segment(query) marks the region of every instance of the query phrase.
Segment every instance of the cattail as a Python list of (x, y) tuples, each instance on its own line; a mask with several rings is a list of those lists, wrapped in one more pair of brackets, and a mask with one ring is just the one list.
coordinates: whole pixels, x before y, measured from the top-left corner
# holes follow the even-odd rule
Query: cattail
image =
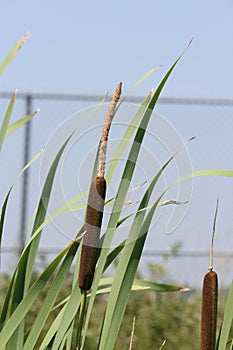
[(83, 239), (81, 255), (79, 278), (79, 286), (82, 291), (88, 291), (91, 287), (94, 275), (95, 269), (99, 254), (100, 233), (102, 221), (106, 190), (106, 182), (104, 177), (105, 171), (107, 144), (109, 131), (115, 111), (116, 105), (120, 97), (122, 84), (119, 83), (109, 106), (102, 131), (100, 142), (97, 165), (96, 176), (91, 185), (88, 198), (85, 222), (85, 233)]
[(89, 290), (91, 287), (94, 275), (95, 267), (98, 258), (99, 252), (99, 239), (101, 227), (103, 212), (106, 189), (106, 180), (102, 177), (96, 177), (92, 183), (90, 188), (87, 207), (85, 227), (85, 233), (83, 238), (80, 269), (79, 278), (79, 287), (83, 290)]
[(201, 329), (201, 350), (215, 350), (216, 336), (217, 312), (218, 292), (218, 278), (217, 274), (213, 269), (213, 244), (215, 231), (216, 221), (218, 209), (218, 199), (217, 202), (216, 209), (214, 219), (212, 239), (210, 251), (210, 263), (209, 272), (204, 276), (202, 294), (202, 306)]

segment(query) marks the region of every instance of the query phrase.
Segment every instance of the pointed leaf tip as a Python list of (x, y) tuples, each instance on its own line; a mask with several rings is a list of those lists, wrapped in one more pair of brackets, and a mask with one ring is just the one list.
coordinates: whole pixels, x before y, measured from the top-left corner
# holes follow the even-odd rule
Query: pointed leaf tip
[(166, 338), (161, 345), (162, 346), (158, 349), (161, 350), (162, 350), (162, 349), (166, 343)]
[(194, 39), (194, 37), (192, 37), (189, 42), (188, 46), (190, 46), (192, 42)]
[(30, 38), (32, 34), (31, 33), (30, 31), (27, 31), (24, 36), (24, 37), (28, 39), (29, 38)]
[(178, 291), (182, 292), (186, 292), (190, 291), (190, 288), (182, 288)]
[(156, 71), (164, 65), (161, 64), (157, 66), (152, 69), (152, 72), (155, 72)]

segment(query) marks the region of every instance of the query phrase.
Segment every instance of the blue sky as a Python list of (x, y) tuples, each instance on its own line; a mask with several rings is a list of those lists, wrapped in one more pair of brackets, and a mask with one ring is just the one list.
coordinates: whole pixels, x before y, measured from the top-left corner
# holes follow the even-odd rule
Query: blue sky
[[(24, 33), (30, 31), (32, 35), (1, 80), (1, 91), (12, 91), (17, 87), (19, 91), (48, 92), (95, 93), (103, 95), (107, 92), (112, 93), (119, 81), (123, 81), (123, 92), (127, 91), (143, 75), (152, 68), (162, 64), (161, 68), (138, 87), (133, 94), (145, 96), (150, 89), (156, 86), (165, 73), (193, 37), (193, 42), (176, 68), (163, 91), (163, 96), (192, 97), (213, 97), (233, 98), (233, 4), (231, 0), (217, 1), (148, 1), (121, 1), (117, 3), (106, 1), (91, 2), (77, 1), (6, 1), (0, 1), (1, 20), (0, 25), (0, 61)], [(232, 169), (232, 108), (209, 108), (170, 106), (160, 106), (159, 110), (170, 121), (185, 140), (194, 135), (198, 138), (189, 148), (194, 169), (205, 168), (223, 168)], [(178, 240), (183, 240), (185, 249), (208, 250), (211, 232), (212, 219), (217, 195), (220, 196), (220, 217), (221, 237), (216, 236), (216, 244), (219, 249), (227, 250), (233, 240), (232, 233), (231, 211), (233, 194), (231, 180), (213, 179), (196, 180), (189, 211), (176, 234), (159, 236), (157, 248), (168, 248)], [(41, 111), (34, 121), (31, 156), (35, 154), (43, 147), (54, 130), (66, 117), (84, 107), (75, 104), (55, 102), (49, 105), (42, 101), (36, 101), (35, 108), (40, 107)], [(7, 142), (4, 151), (3, 160), (10, 168), (8, 178), (2, 178), (2, 186), (6, 191), (21, 168), (23, 133), (18, 133), (13, 140)], [(181, 259), (175, 274), (185, 281), (192, 263), (182, 265)], [(203, 266), (203, 260), (198, 262), (197, 272), (195, 283), (200, 283), (201, 277), (208, 267), (208, 258)], [(35, 183), (31, 183), (30, 217), (37, 203), (38, 193), (35, 194)], [(14, 117), (24, 114), (24, 105), (18, 101)], [(15, 191), (12, 203), (17, 202), (19, 208), (20, 185)], [(34, 167), (31, 181), (38, 178), (38, 168)], [(153, 233), (149, 239), (149, 247), (155, 246)], [(226, 268), (224, 261), (220, 261), (218, 267), (225, 272)], [(4, 243), (9, 244), (9, 239), (15, 242), (15, 236), (7, 236)], [(166, 218), (160, 222), (158, 230), (162, 231)], [(15, 228), (10, 231), (17, 234), (18, 221), (14, 221)], [(9, 153), (13, 160), (11, 168), (8, 163)], [(15, 215), (14, 205), (8, 216)], [(64, 242), (57, 239), (56, 243), (64, 246)], [(183, 267), (186, 267), (186, 275), (182, 275)], [(5, 105), (1, 104), (0, 111), (5, 110)], [(54, 245), (54, 237), (48, 244)], [(1, 198), (6, 194), (1, 192)]]
[[(40, 1), (36, 1), (1, 1), (0, 8), (1, 13), (0, 34), (0, 57), (4, 57), (9, 48), (16, 42), (21, 35), (28, 31), (32, 32), (32, 37), (13, 64), (2, 81), (2, 87), (10, 91), (16, 87), (21, 90), (102, 93), (113, 90), (117, 82), (123, 80), (125, 91), (132, 86), (134, 82), (152, 67), (162, 64), (158, 77), (162, 76), (168, 67), (183, 50), (193, 36), (194, 41), (180, 64), (165, 90), (166, 95), (183, 96), (232, 97), (233, 79), (233, 50), (232, 46), (233, 26), (233, 4), (230, 0), (218, 1), (159, 1), (120, 1), (116, 3), (107, 1)], [(155, 76), (144, 83), (135, 93), (145, 95), (145, 90), (154, 86)]]

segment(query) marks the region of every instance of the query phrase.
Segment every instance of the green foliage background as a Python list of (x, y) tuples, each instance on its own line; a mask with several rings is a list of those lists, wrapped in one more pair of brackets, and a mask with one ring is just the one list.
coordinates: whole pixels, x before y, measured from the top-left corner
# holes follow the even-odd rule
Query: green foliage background
[[(133, 341), (133, 349), (146, 349), (144, 350), (158, 349), (164, 340), (167, 340), (164, 350), (178, 349), (183, 350), (196, 350), (200, 348), (199, 342), (200, 314), (201, 300), (199, 292), (173, 293), (157, 293), (149, 291), (140, 291), (138, 292), (132, 292), (116, 344), (115, 349), (129, 349), (133, 318), (136, 317), (135, 330)], [(98, 335), (100, 331), (101, 323), (108, 295), (97, 297), (92, 314), (86, 342), (85, 349), (89, 350), (93, 350), (97, 348)], [(29, 330), (34, 321), (46, 294), (50, 287), (50, 283), (48, 283), (34, 305), (26, 319), (26, 328)], [(71, 288), (72, 280), (70, 276), (66, 281), (59, 295), (57, 302), (63, 300), (67, 295)], [(8, 275), (1, 276), (0, 297), (1, 308), (5, 292), (10, 279)], [(44, 328), (44, 330), (37, 345), (38, 346), (43, 337), (59, 310), (59, 309), (53, 311)], [(35, 279), (39, 277), (34, 274)]]

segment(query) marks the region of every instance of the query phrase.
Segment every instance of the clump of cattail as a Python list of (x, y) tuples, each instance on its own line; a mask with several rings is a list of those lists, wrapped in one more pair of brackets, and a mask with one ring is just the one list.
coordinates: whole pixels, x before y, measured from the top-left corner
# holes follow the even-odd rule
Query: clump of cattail
[(213, 228), (212, 239), (210, 251), (210, 263), (209, 272), (204, 276), (202, 294), (202, 305), (201, 328), (201, 350), (215, 350), (216, 336), (217, 313), (218, 291), (218, 278), (217, 274), (213, 269), (213, 246), (215, 231), (218, 208), (218, 199), (215, 212)]
[(85, 233), (83, 239), (81, 255), (79, 278), (79, 286), (82, 291), (88, 291), (91, 287), (94, 275), (95, 269), (99, 254), (99, 242), (105, 198), (106, 190), (106, 182), (104, 177), (105, 173), (105, 168), (108, 136), (111, 124), (115, 111), (116, 105), (120, 97), (121, 91), (122, 83), (119, 83), (110, 104), (106, 115), (99, 146), (96, 176), (90, 187), (87, 205), (85, 224)]

